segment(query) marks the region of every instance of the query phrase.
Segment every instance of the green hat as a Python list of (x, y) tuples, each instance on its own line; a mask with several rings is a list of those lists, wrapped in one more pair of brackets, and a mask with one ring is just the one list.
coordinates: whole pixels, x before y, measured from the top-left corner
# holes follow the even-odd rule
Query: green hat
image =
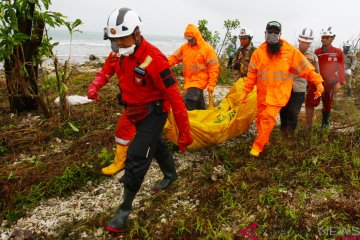
[(267, 23), (266, 28), (266, 29), (275, 28), (277, 28), (280, 32), (281, 30), (281, 24), (279, 22), (275, 21), (271, 21)]

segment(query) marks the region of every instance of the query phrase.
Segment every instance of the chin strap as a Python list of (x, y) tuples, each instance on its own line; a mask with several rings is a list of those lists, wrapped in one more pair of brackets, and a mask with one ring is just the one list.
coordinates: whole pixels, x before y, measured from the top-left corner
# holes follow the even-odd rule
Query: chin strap
[(135, 52), (139, 46), (140, 46), (142, 38), (141, 34), (140, 33), (140, 37), (138, 41), (136, 39), (136, 34), (137, 32), (141, 33), (140, 32), (138, 28), (132, 33), (133, 38), (135, 42), (136, 47), (135, 48)]

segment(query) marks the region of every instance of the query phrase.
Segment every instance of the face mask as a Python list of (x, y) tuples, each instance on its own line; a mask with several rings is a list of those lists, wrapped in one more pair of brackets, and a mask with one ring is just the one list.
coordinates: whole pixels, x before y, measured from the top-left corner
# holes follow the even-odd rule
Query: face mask
[(128, 56), (134, 53), (134, 51), (136, 46), (135, 44), (127, 48), (119, 48), (119, 54), (124, 56)]
[(280, 38), (280, 34), (273, 33), (269, 34), (271, 33), (266, 33), (266, 40), (268, 44), (275, 44), (279, 42)]
[(119, 46), (115, 41), (111, 41), (111, 48), (113, 52), (118, 53), (119, 51)]
[(194, 45), (196, 44), (196, 40), (194, 38), (190, 40), (188, 40), (188, 43), (193, 46)]

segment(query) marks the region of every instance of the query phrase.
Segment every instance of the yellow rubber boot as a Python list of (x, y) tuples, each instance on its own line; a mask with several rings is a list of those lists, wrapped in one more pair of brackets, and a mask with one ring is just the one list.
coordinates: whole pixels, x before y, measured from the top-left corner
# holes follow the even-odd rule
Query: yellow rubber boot
[(250, 155), (254, 157), (259, 157), (260, 152), (252, 148), (250, 152)]
[(108, 166), (104, 168), (102, 168), (102, 173), (106, 175), (112, 175), (124, 169), (125, 167), (125, 163), (128, 146), (118, 145), (116, 145), (116, 152), (114, 160), (114, 163), (113, 163)]

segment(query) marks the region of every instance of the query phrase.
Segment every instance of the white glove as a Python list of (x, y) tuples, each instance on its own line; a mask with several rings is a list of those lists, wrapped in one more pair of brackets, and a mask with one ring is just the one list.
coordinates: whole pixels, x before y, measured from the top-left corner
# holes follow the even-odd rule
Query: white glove
[(353, 70), (349, 69), (345, 71), (345, 74), (348, 75), (352, 75), (352, 71)]

